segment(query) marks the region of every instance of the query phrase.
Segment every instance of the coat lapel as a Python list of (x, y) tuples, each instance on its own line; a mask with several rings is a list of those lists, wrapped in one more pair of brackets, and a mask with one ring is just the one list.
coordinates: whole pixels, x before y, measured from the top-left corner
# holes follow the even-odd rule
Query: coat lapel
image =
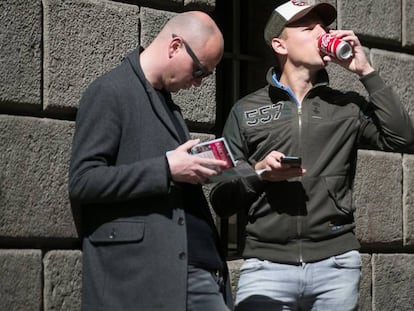
[(179, 144), (181, 144), (181, 140), (179, 135), (171, 119), (166, 110), (167, 109), (161, 101), (158, 95), (152, 87), (146, 89), (148, 95), (150, 99), (150, 102), (152, 106), (154, 111), (158, 116), (161, 121), (169, 131), (171, 134)]
[(173, 112), (178, 121), (180, 125), (184, 130), (186, 136), (186, 140), (187, 140), (191, 139), (187, 125), (180, 111), (181, 110), (174, 110)]
[[(134, 71), (144, 87), (150, 103), (154, 111), (159, 118), (162, 123), (168, 130), (177, 142), (179, 145), (181, 142), (179, 135), (166, 110), (158, 95), (152, 86), (146, 79), (141, 67), (139, 63), (139, 53), (143, 51), (143, 47), (139, 47), (132, 52), (126, 57), (131, 66)], [(178, 118), (181, 122), (182, 117)], [(185, 130), (187, 136), (188, 131)]]

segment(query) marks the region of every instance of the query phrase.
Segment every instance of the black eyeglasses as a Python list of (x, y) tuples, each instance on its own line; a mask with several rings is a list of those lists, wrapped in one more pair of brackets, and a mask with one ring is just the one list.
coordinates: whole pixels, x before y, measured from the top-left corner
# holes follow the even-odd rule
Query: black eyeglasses
[(186, 51), (192, 59), (194, 64), (194, 68), (192, 74), (193, 78), (197, 79), (204, 78), (212, 74), (212, 72), (208, 70), (205, 66), (202, 65), (197, 57), (187, 42), (181, 37), (175, 34), (171, 34), (173, 38), (180, 38), (180, 39), (183, 43), (186, 50)]

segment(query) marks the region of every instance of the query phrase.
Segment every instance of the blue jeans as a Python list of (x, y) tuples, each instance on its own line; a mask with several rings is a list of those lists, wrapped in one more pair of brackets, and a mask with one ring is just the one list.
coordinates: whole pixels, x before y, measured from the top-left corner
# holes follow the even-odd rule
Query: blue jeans
[(192, 266), (188, 266), (187, 293), (187, 311), (229, 311), (226, 305), (218, 284), (218, 280), (214, 273), (208, 271), (203, 269)]
[(358, 251), (349, 251), (349, 252), (316, 262), (299, 265), (281, 264), (255, 259), (246, 259), (241, 268), (236, 299), (236, 311), (242, 311), (250, 310), (273, 311), (286, 310), (339, 311), (358, 310), (359, 285), (361, 273), (361, 257)]

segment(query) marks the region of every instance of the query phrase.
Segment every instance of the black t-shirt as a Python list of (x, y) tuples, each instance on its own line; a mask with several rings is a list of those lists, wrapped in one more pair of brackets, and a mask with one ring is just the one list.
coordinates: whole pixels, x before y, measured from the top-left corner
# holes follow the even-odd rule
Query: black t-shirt
[[(181, 183), (186, 222), (188, 247), (188, 264), (194, 266), (211, 270), (221, 269), (223, 265), (220, 255), (217, 248), (218, 240), (213, 221), (205, 198), (201, 188), (197, 185)], [(173, 112), (177, 108), (173, 102), (169, 93), (156, 90), (179, 135), (182, 144), (186, 141), (185, 131), (179, 123)]]

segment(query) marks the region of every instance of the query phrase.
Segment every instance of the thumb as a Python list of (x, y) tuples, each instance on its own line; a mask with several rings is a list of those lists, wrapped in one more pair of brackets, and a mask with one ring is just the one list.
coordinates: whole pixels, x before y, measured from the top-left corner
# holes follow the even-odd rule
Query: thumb
[(183, 151), (187, 152), (194, 146), (200, 142), (200, 139), (191, 139), (176, 148), (177, 151)]

